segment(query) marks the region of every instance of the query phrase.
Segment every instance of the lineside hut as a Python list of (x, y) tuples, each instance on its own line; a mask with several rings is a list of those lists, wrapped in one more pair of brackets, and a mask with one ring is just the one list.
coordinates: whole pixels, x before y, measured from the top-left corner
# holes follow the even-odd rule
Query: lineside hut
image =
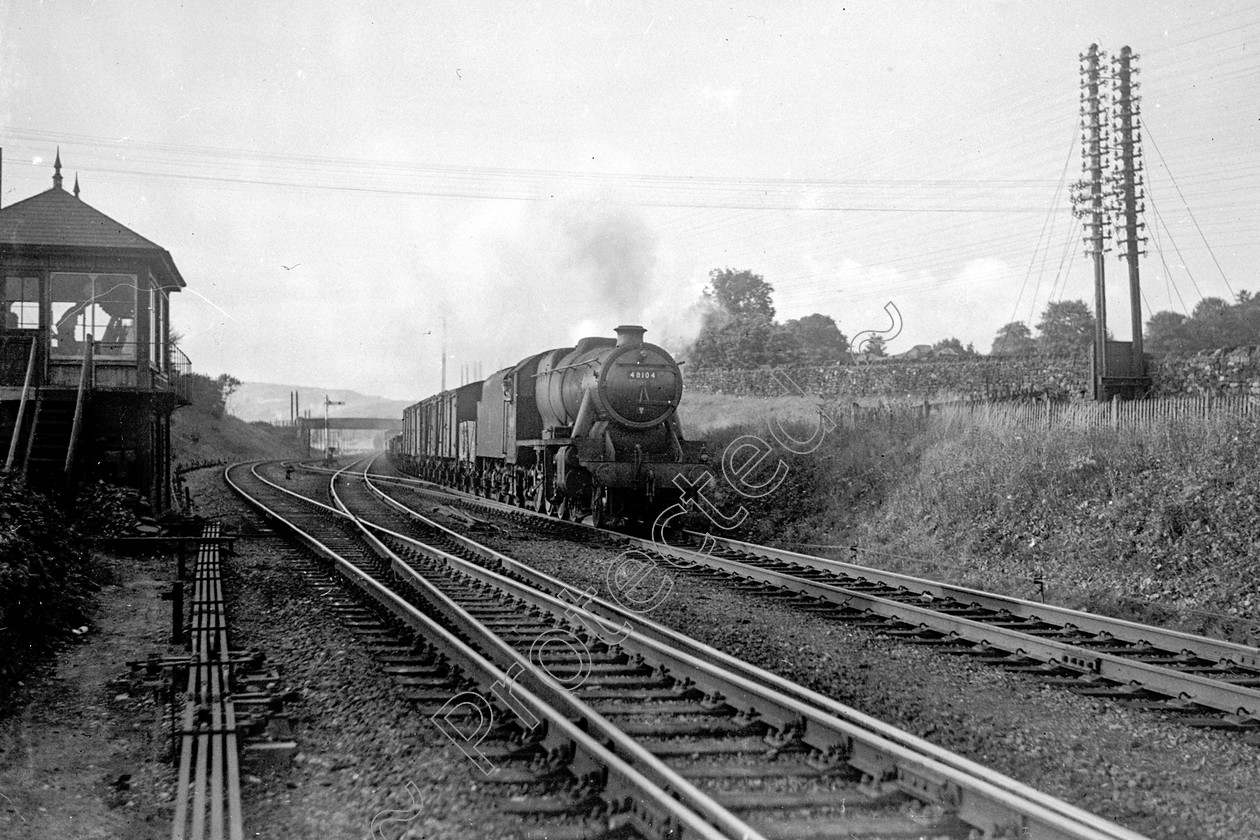
[(169, 297), (186, 286), (169, 252), (80, 200), (77, 176), (73, 195), (63, 189), (59, 154), (54, 165), (53, 188), (0, 209), (0, 317), (0, 460), (6, 473), (46, 491), (65, 491), (82, 478), (96, 478), (139, 490), (155, 516), (168, 512), (172, 505), (170, 478), (170, 415), (177, 406), (188, 403), (180, 379), (191, 371), (187, 357), (169, 342)]

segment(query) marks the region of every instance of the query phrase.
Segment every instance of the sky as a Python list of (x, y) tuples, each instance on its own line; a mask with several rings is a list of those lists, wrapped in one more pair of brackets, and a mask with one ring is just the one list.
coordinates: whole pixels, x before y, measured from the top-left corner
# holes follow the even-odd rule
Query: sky
[[(753, 270), (773, 286), (778, 319), (830, 314), (846, 335), (890, 328), (890, 302), (903, 324), (889, 352), (954, 336), (986, 353), (998, 328), (1014, 320), (1034, 326), (1048, 300), (1093, 299), (1093, 271), (1070, 207), (1070, 184), (1081, 177), (1079, 56), (1094, 42), (1111, 55), (1127, 44), (1139, 55), (1148, 252), (1141, 261), (1143, 312), (1190, 311), (1201, 298), (1259, 289), (1260, 241), (1260, 8), (1249, 2), (947, 2), (414, 2), (0, 2), (0, 207), (48, 189), (58, 147), (68, 189), (78, 175), (84, 201), (170, 251), (188, 285), (171, 307), (182, 347), (200, 372), (417, 400), (439, 389), (445, 340), (448, 386), (627, 322), (647, 326), (647, 340), (678, 349), (698, 330), (701, 294), (713, 269)], [(1127, 270), (1113, 253), (1107, 259), (1109, 326), (1118, 338), (1128, 338)]]

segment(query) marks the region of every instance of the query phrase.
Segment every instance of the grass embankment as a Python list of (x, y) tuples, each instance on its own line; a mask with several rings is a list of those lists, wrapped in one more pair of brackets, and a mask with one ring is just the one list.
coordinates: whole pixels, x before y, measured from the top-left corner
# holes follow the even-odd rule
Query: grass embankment
[(235, 417), (194, 405), (181, 408), (172, 415), (171, 430), (173, 460), (177, 469), (212, 463), (225, 463), (263, 458), (300, 457), (305, 455), (305, 448), (298, 443), (294, 429), (290, 427), (276, 427), (260, 422), (247, 422)]
[[(860, 544), (859, 562), (1038, 598), (1034, 579), (1044, 579), (1047, 600), (1244, 640), (1260, 642), (1260, 475), (1260, 419), (1165, 422), (1136, 430), (1086, 429), (1021, 422), (1000, 409), (978, 419), (886, 415), (828, 434), (815, 453), (787, 456), (777, 448), (757, 473), (764, 479), (779, 455), (790, 470), (785, 482), (763, 499), (742, 499), (719, 477), (721, 506), (728, 511), (742, 503), (751, 513), (743, 530), (748, 539), (781, 544)], [(728, 442), (745, 433), (772, 441), (767, 424), (771, 415), (795, 419), (798, 438), (813, 409), (811, 402), (688, 395), (682, 407), (691, 437), (708, 437), (715, 461)]]

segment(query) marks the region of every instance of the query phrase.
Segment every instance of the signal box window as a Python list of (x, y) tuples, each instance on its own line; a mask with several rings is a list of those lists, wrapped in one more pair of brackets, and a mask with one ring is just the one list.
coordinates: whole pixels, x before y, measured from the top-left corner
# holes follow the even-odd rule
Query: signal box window
[(52, 355), (60, 357), (80, 357), (84, 355), (88, 337), (95, 339), (94, 355), (135, 360), (137, 354), (136, 333), (136, 276), (123, 274), (71, 273), (51, 273)]
[(4, 327), (10, 329), (36, 329), (39, 325), (39, 314), (40, 304), (38, 279), (31, 277), (16, 277), (10, 276), (5, 278), (3, 294)]

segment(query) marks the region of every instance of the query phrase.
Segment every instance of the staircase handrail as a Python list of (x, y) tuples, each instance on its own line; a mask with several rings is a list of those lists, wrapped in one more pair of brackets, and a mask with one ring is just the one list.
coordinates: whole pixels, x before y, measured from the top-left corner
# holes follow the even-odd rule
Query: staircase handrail
[(83, 365), (81, 371), (74, 417), (65, 463), (64, 471), (67, 477), (71, 475), (75, 459), (78, 441), (81, 434), (86, 408), (87, 394), (94, 386), (94, 364), (93, 355), (94, 341), (92, 337), (88, 335)]
[(4, 468), (5, 473), (11, 472), (15, 460), (32, 382), (39, 345), (38, 335), (31, 335), (31, 347), (21, 396)]

